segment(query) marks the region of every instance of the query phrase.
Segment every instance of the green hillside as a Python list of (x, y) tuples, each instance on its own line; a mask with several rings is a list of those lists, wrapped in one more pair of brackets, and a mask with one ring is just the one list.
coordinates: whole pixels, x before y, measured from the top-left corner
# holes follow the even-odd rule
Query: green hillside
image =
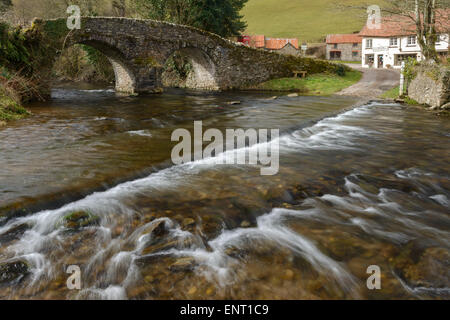
[[(342, 9), (337, 7), (337, 3), (342, 5), (353, 4), (361, 6), (369, 2), (366, 0), (249, 0), (242, 13), (248, 25), (247, 33), (254, 34), (263, 34), (270, 37), (297, 37), (300, 41), (315, 42), (320, 42), (327, 34), (334, 33), (352, 33), (360, 30), (366, 21), (365, 10)], [(371, 4), (381, 3), (381, 0), (370, 0)]]

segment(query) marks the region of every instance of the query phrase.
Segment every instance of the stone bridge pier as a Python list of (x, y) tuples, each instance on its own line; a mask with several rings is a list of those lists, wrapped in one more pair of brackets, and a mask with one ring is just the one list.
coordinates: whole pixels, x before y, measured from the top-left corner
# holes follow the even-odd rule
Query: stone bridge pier
[(115, 74), (117, 91), (129, 93), (150, 92), (162, 92), (161, 76), (167, 60), (176, 53), (181, 53), (189, 59), (193, 68), (186, 79), (187, 88), (210, 90), (223, 90), (240, 88), (266, 81), (272, 78), (291, 76), (293, 70), (306, 70), (310, 73), (329, 71), (336, 67), (324, 61), (282, 55), (248, 47), (222, 38), (216, 35), (195, 28), (157, 21), (125, 18), (82, 17), (80, 30), (68, 30), (65, 19), (44, 20), (36, 19), (33, 26), (40, 28), (49, 43), (51, 53), (56, 57), (63, 49), (76, 44), (84, 44), (94, 47), (107, 56), (113, 67)]

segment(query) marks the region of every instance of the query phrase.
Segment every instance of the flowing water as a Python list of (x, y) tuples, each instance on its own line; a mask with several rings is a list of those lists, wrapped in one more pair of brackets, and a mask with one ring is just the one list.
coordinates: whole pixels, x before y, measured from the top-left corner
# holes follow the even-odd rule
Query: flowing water
[[(0, 130), (0, 265), (3, 269), (0, 279), (0, 298), (9, 299), (361, 299), (450, 298), (450, 187), (449, 174), (450, 122), (417, 109), (375, 102), (349, 109), (356, 101), (345, 97), (306, 97), (270, 99), (268, 95), (255, 93), (207, 93), (171, 91), (161, 95), (119, 97), (111, 90), (94, 90), (90, 88), (60, 88), (53, 91), (53, 101), (29, 106), (34, 115)], [(171, 164), (171, 134), (177, 127), (192, 130), (194, 120), (202, 120), (205, 128), (217, 128), (224, 132), (226, 128), (280, 128), (280, 172), (273, 176), (260, 176), (260, 167), (253, 165), (219, 165), (209, 159), (178, 165)], [(381, 290), (369, 290), (366, 284), (368, 266), (377, 265), (381, 271)], [(74, 265), (81, 269), (81, 290), (69, 290), (67, 268)], [(228, 105), (231, 100), (241, 100), (241, 105)], [(258, 145), (236, 151), (259, 149)]]

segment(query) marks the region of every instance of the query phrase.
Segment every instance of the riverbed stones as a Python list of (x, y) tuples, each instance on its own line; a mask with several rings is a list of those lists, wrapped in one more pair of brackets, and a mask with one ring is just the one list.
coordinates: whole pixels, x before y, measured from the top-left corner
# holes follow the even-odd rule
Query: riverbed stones
[(2, 234), (0, 234), (0, 244), (4, 244), (20, 238), (30, 227), (28, 224), (24, 223), (15, 226), (10, 229)]
[(170, 270), (174, 272), (186, 271), (190, 271), (194, 269), (195, 265), (195, 259), (191, 257), (186, 257), (176, 260), (169, 268)]
[[(400, 251), (398, 255), (389, 259), (390, 262), (394, 269), (399, 275), (410, 287), (415, 288), (419, 287), (433, 289), (437, 291), (441, 288), (450, 288), (450, 253), (448, 249), (436, 247), (428, 248), (422, 251), (412, 243), (409, 243), (404, 249)], [(448, 296), (450, 296), (450, 292), (446, 292)]]
[(24, 261), (17, 261), (0, 263), (0, 285), (10, 284), (13, 282), (17, 282), (24, 278), (29, 272), (29, 264)]
[(185, 228), (187, 228), (195, 226), (196, 222), (193, 218), (185, 218), (184, 220), (183, 218), (182, 226)]

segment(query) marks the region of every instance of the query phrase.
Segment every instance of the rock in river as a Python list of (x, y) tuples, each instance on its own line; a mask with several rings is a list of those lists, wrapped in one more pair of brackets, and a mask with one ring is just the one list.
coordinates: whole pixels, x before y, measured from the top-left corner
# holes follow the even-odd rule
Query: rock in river
[(60, 224), (69, 229), (76, 230), (86, 227), (99, 224), (99, 217), (92, 214), (92, 213), (85, 211), (77, 211), (70, 213), (62, 218)]
[(13, 261), (15, 262), (10, 262), (0, 263), (0, 285), (5, 284), (10, 284), (10, 283), (15, 281), (19, 281), (29, 273), (29, 267), (27, 263), (23, 261)]

